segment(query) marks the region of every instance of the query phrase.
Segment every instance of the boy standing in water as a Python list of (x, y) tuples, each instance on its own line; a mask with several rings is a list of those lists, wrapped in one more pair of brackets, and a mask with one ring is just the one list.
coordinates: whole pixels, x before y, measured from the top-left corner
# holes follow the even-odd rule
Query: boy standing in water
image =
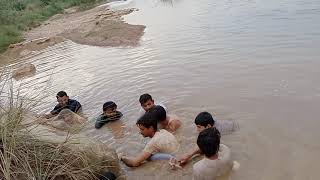
[(143, 137), (148, 137), (152, 139), (147, 143), (147, 144), (141, 153), (134, 157), (130, 157), (124, 156), (119, 159), (122, 161), (128, 166), (136, 167), (139, 166), (146, 160), (154, 154), (157, 153), (169, 153), (167, 154), (173, 153), (177, 151), (179, 147), (179, 144), (175, 137), (169, 132), (163, 129), (159, 130), (158, 131), (157, 125), (157, 121), (155, 117), (151, 114), (149, 113), (144, 113), (146, 114), (139, 118), (136, 124), (138, 127)]
[(95, 128), (98, 129), (102, 127), (105, 124), (109, 122), (118, 120), (124, 115), (119, 111), (117, 111), (117, 106), (113, 101), (109, 101), (103, 104), (103, 112), (97, 119), (95, 124)]
[(193, 180), (213, 180), (217, 177), (225, 174), (232, 169), (233, 163), (231, 160), (231, 154), (230, 149), (226, 146), (220, 143), (220, 133), (216, 128), (212, 127), (201, 131), (197, 139), (197, 145), (201, 151), (205, 156), (204, 158), (193, 165)]
[(81, 104), (77, 101), (72, 99), (69, 99), (69, 97), (66, 92), (62, 91), (59, 91), (56, 96), (58, 103), (50, 113), (45, 115), (46, 118), (48, 119), (55, 116), (59, 114), (62, 109), (68, 109), (72, 111), (73, 112), (77, 113), (79, 112), (81, 108)]

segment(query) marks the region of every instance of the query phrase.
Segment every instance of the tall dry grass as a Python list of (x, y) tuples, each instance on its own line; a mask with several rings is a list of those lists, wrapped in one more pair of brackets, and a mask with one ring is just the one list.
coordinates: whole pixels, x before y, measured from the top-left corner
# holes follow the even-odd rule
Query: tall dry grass
[[(1, 83), (0, 92), (1, 99), (0, 100), (0, 133), (1, 137), (0, 142), (0, 179), (7, 180), (74, 180), (87, 180), (98, 179), (99, 174), (107, 170), (116, 166), (115, 159), (98, 155), (96, 149), (92, 148), (80, 149), (71, 140), (73, 135), (68, 135), (61, 143), (53, 142), (39, 138), (42, 135), (31, 133), (31, 129), (38, 125), (33, 121), (26, 123), (24, 114), (29, 111), (31, 107), (35, 105), (34, 101), (29, 103), (25, 97), (21, 98), (18, 91), (14, 91), (13, 87), (7, 77), (0, 76)], [(9, 91), (3, 94), (7, 90)]]

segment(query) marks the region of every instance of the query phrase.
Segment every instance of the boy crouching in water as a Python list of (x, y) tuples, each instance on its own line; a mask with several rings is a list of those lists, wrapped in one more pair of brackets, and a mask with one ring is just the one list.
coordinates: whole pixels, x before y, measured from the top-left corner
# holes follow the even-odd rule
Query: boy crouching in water
[(198, 146), (201, 151), (205, 156), (204, 158), (193, 165), (193, 180), (213, 180), (220, 176), (225, 174), (232, 169), (233, 163), (231, 160), (231, 154), (230, 149), (226, 146), (220, 143), (220, 136), (221, 138), (219, 131), (215, 127), (211, 127), (203, 130), (199, 135), (197, 141)]
[(159, 153), (166, 153), (171, 154), (175, 152), (179, 149), (179, 144), (173, 134), (164, 129), (158, 130), (157, 125), (157, 120), (153, 113), (144, 113), (146, 114), (139, 118), (136, 124), (138, 127), (143, 137), (150, 137), (151, 139), (147, 144), (141, 153), (134, 157), (131, 157), (123, 156), (119, 159), (122, 161), (128, 166), (135, 167), (140, 166), (143, 162), (149, 158), (154, 154)]
[(113, 101), (109, 101), (103, 104), (103, 112), (97, 119), (95, 124), (95, 128), (98, 129), (102, 127), (105, 124), (109, 122), (115, 121), (120, 119), (123, 115), (120, 111), (117, 111), (117, 106)]

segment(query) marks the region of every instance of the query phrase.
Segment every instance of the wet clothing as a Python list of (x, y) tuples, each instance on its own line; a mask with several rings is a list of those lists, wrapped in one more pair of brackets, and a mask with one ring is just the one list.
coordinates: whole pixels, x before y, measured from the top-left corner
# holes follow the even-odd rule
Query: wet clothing
[(230, 170), (232, 169), (233, 162), (231, 160), (231, 153), (230, 149), (226, 146), (220, 143), (220, 147), (218, 153), (218, 159), (214, 160), (209, 159), (206, 157), (199, 161), (193, 165), (193, 180), (214, 180), (218, 177), (225, 174), (226, 173)]
[(158, 153), (168, 153), (172, 154), (178, 151), (179, 147), (179, 144), (174, 135), (166, 130), (162, 129), (161, 130), (156, 132), (149, 142), (148, 142), (143, 151), (153, 154)]
[(99, 116), (96, 121), (95, 126), (96, 129), (99, 129), (100, 128), (105, 124), (109, 122), (119, 120), (123, 115), (120, 111), (116, 111), (116, 113), (114, 115), (110, 116), (105, 115), (103, 114), (99, 115)]
[(77, 113), (77, 111), (81, 108), (81, 104), (77, 101), (72, 99), (69, 99), (67, 103), (67, 106), (63, 107), (59, 104), (57, 104), (51, 112), (51, 114), (55, 115), (59, 114), (62, 109), (68, 109), (72, 111), (73, 112)]

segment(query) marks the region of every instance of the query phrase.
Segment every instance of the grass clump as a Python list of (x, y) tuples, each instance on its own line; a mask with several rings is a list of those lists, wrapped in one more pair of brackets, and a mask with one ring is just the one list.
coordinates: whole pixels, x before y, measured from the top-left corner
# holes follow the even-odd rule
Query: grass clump
[[(55, 142), (39, 138), (41, 134), (36, 135), (31, 131), (38, 126), (34, 121), (25, 121), (25, 115), (30, 107), (34, 106), (33, 102), (26, 102), (25, 98), (21, 98), (18, 94), (15, 97), (12, 89), (7, 93), (2, 93), (6, 88), (2, 85), (0, 93), (0, 143), (0, 179), (7, 180), (28, 180), (32, 179), (37, 180), (91, 180), (98, 179), (99, 174), (104, 172), (113, 168), (117, 168), (117, 158), (105, 156), (108, 152), (94, 146), (87, 148), (79, 148), (72, 139), (72, 136), (68, 136), (61, 142)], [(2, 84), (6, 84), (9, 82), (0, 78)]]
[(86, 9), (91, 7), (97, 3), (101, 2), (106, 0), (0, 0), (0, 53), (6, 50), (10, 44), (18, 42), (22, 40), (22, 32), (30, 29), (39, 25), (43, 21), (49, 18), (51, 16), (63, 12), (64, 9), (74, 6), (78, 6), (82, 9)]

